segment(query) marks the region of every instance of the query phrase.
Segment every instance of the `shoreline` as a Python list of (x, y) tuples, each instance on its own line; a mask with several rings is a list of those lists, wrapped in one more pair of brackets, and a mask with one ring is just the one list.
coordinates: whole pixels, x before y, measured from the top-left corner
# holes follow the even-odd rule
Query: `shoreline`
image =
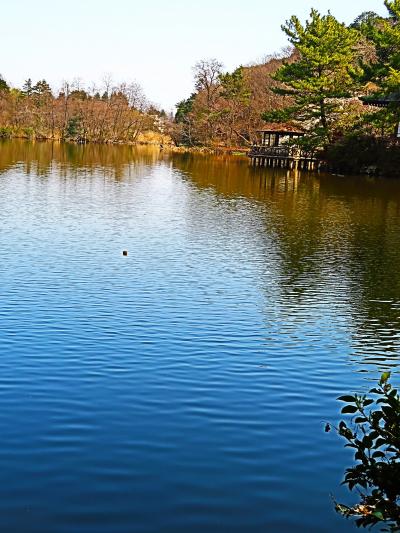
[[(151, 140), (121, 141), (87, 141), (83, 142), (78, 140), (70, 139), (53, 138), (44, 136), (30, 137), (22, 135), (0, 136), (0, 141), (10, 141), (17, 140), (35, 143), (53, 143), (80, 146), (144, 146), (158, 148), (161, 152), (175, 154), (188, 154), (208, 156), (212, 155), (217, 156), (229, 156), (246, 157), (251, 149), (242, 147), (229, 147), (185, 146), (178, 146), (169, 141), (165, 143), (158, 141)], [(313, 171), (318, 173), (321, 172), (331, 174), (337, 176), (353, 176), (358, 175), (388, 179), (398, 179), (397, 175), (386, 175), (378, 165), (363, 165), (353, 172), (325, 160), (319, 171)]]
[(176, 153), (189, 153), (213, 155), (223, 155), (246, 156), (251, 148), (239, 147), (223, 147), (193, 146), (175, 145), (170, 141), (164, 142), (148, 140), (124, 141), (99, 141), (85, 140), (85, 141), (69, 138), (38, 136), (31, 137), (24, 135), (0, 135), (0, 141), (7, 140), (22, 140), (30, 142), (45, 142), (70, 144), (80, 146), (88, 145), (109, 146), (152, 146), (163, 151), (168, 151)]

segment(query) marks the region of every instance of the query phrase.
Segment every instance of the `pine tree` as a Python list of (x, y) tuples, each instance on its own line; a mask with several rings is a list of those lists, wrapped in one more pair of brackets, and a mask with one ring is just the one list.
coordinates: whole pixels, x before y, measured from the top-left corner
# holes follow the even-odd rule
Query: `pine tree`
[(366, 13), (356, 19), (354, 25), (374, 49), (375, 57), (363, 66), (364, 72), (363, 80), (368, 86), (371, 93), (364, 99), (367, 104), (369, 98), (386, 101), (387, 105), (378, 111), (366, 115), (366, 120), (384, 135), (389, 132), (398, 135), (400, 118), (400, 0), (386, 0), (385, 5), (390, 15), (386, 18)]
[(24, 83), (22, 90), (25, 96), (31, 96), (33, 92), (33, 87), (31, 78), (28, 78)]
[(333, 127), (338, 115), (343, 109), (340, 99), (351, 97), (357, 85), (356, 76), (359, 72), (356, 48), (358, 35), (357, 31), (339, 22), (329, 13), (323, 16), (317, 10), (313, 9), (304, 27), (297, 17), (293, 16), (282, 28), (299, 54), (299, 60), (284, 64), (277, 72), (274, 78), (281, 86), (273, 90), (277, 93), (291, 98), (291, 104), (286, 109), (263, 114), (265, 120), (281, 122), (293, 121), (311, 132), (315, 139), (315, 144), (325, 145), (332, 140)]
[(6, 81), (5, 80), (0, 73), (0, 92), (9, 92), (10, 88)]
[(34, 93), (42, 96), (47, 95), (51, 95), (51, 90), (50, 86), (45, 79), (38, 81), (32, 89)]
[(364, 32), (374, 43), (376, 47), (377, 61), (371, 67), (369, 74), (370, 80), (376, 83), (381, 91), (388, 94), (395, 92), (400, 94), (400, 0), (385, 0), (385, 5), (389, 13), (389, 17), (385, 19), (379, 19), (370, 27), (367, 26), (363, 28)]
[(237, 102), (244, 106), (248, 105), (251, 94), (245, 79), (243, 66), (240, 66), (231, 73), (221, 74), (219, 77), (222, 89), (221, 95), (225, 100)]

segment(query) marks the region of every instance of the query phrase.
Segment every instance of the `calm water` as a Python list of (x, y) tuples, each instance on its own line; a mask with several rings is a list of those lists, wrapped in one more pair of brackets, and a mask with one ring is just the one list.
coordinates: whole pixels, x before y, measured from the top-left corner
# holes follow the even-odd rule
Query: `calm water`
[(246, 159), (175, 155), (128, 147), (83, 147), (5, 142), (0, 145), (0, 531), (8, 533), (56, 533), (321, 532), (354, 531), (353, 526), (334, 514), (330, 494), (346, 501), (348, 495), (340, 485), (343, 471), (351, 462), (351, 455), (334, 435), (323, 433), (324, 421), (338, 420), (337, 394), (365, 389), (383, 368), (397, 369), (400, 346), (400, 182), (310, 175), (249, 168)]

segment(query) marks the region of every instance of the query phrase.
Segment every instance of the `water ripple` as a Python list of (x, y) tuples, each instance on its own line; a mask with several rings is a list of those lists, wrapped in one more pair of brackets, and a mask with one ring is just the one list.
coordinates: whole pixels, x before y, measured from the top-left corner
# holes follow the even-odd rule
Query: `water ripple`
[(226, 161), (220, 158), (155, 155), (147, 150), (131, 152), (122, 147), (96, 148), (55, 147), (47, 162), (46, 145), (4, 144), (0, 152), (0, 478), (0, 530), (19, 533), (246, 532), (276, 531), (333, 532), (353, 529), (334, 514), (329, 494), (347, 498), (338, 483), (350, 457), (337, 440), (323, 432), (324, 420), (338, 420), (337, 394), (364, 389), (384, 367), (397, 370), (400, 342), (400, 205), (400, 184), (306, 175), (249, 168), (246, 161)]

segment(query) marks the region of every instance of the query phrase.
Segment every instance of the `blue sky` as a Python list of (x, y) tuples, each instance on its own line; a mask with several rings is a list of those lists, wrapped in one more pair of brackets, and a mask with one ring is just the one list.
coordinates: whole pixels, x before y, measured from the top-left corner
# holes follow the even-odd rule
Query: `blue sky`
[(279, 26), (294, 13), (304, 20), (313, 6), (323, 13), (329, 9), (340, 20), (350, 22), (361, 12), (371, 10), (384, 14), (383, 0), (254, 0), (246, 2), (242, 0), (144, 0), (70, 0), (64, 3), (51, 0), (3, 0), (0, 10), (2, 49), (0, 72), (11, 84), (19, 87), (28, 76), (33, 79), (46, 78), (54, 88), (58, 88), (64, 79), (80, 78), (88, 83), (99, 83), (106, 73), (112, 74), (115, 81), (139, 81), (149, 99), (170, 111), (177, 101), (189, 95), (192, 89), (192, 67), (198, 59), (216, 57), (229, 70), (241, 64), (253, 62), (287, 45), (285, 36)]

